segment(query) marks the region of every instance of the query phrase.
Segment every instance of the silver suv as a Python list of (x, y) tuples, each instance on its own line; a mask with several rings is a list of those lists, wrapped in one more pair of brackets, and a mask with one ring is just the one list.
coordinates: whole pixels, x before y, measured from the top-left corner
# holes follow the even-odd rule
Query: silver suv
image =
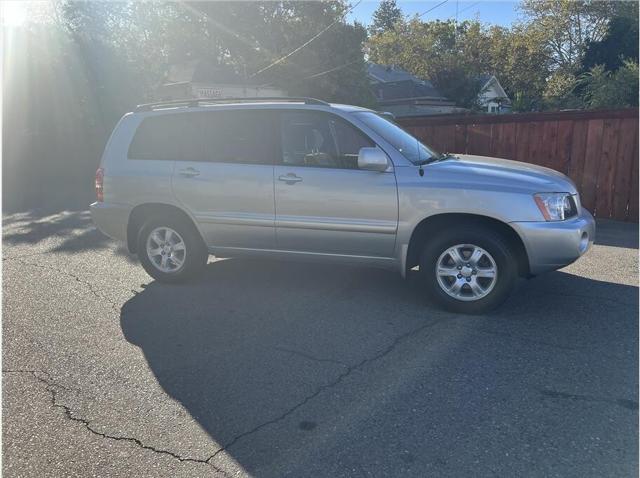
[(581, 205), (575, 185), (565, 175), (543, 167), (501, 159), (440, 153), (412, 136), (381, 114), (364, 108), (332, 104), (308, 98), (273, 98), (249, 100), (193, 100), (142, 105), (122, 118), (109, 139), (96, 176), (97, 201), (90, 206), (95, 224), (107, 235), (127, 242), (129, 251), (137, 253), (145, 270), (158, 281), (179, 282), (201, 271), (211, 253), (221, 258), (250, 255), (369, 264), (394, 268), (404, 275), (417, 266), (428, 294), (442, 306), (457, 312), (482, 313), (500, 304), (508, 295), (516, 279), (563, 267), (587, 252), (594, 238), (595, 220)]

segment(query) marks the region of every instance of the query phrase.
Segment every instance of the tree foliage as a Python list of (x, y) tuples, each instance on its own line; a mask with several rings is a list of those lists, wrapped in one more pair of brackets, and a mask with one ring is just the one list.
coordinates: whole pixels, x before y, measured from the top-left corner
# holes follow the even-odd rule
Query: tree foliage
[[(294, 95), (314, 96), (331, 101), (369, 105), (373, 104), (366, 76), (363, 48), (367, 30), (361, 25), (347, 23), (344, 18), (347, 6), (343, 1), (205, 2), (93, 2), (58, 0), (53, 2), (53, 11), (39, 24), (28, 24), (12, 31), (11, 42), (5, 42), (5, 97), (2, 114), (11, 121), (5, 123), (3, 197), (5, 210), (22, 210), (32, 207), (85, 207), (92, 199), (92, 179), (105, 143), (117, 120), (137, 104), (154, 99), (155, 90), (165, 82), (171, 65), (192, 60), (200, 60), (234, 69), (243, 77), (258, 84), (274, 84)], [(69, 181), (77, 185), (70, 189)]]
[(597, 109), (602, 108), (620, 108), (638, 105), (638, 89), (639, 85), (638, 76), (638, 63), (631, 60), (626, 60), (621, 67), (614, 72), (607, 71), (604, 65), (597, 65), (584, 74), (579, 77), (578, 82), (584, 86), (584, 99), (585, 105), (589, 108)]
[(575, 0), (523, 0), (520, 7), (525, 16), (529, 26), (550, 60), (552, 70), (560, 69), (570, 72), (576, 71), (579, 67), (588, 43), (601, 40), (606, 33), (609, 19), (615, 14), (617, 2), (605, 1)]
[(495, 74), (511, 98), (519, 95), (522, 109), (533, 109), (545, 86), (545, 80), (548, 69), (548, 59), (537, 47), (528, 28), (517, 26), (510, 29), (502, 27), (487, 27), (476, 21), (465, 21), (457, 24), (453, 21), (422, 22), (418, 18), (396, 26), (394, 30), (373, 36), (368, 43), (370, 60), (384, 64), (397, 64), (419, 77), (430, 80), (445, 96), (454, 100), (459, 106), (475, 108), (480, 87), (479, 78), (488, 74)]
[(638, 62), (638, 40), (639, 36), (638, 25), (638, 3), (629, 1), (616, 4), (616, 13), (610, 20), (606, 34), (600, 41), (588, 41), (582, 63), (582, 70), (587, 71), (598, 65), (604, 65), (606, 71), (613, 71), (623, 66), (626, 60)]
[[(370, 101), (366, 85), (363, 50), (366, 32), (362, 25), (347, 23), (344, 19), (347, 7), (342, 1), (319, 2), (280, 1), (276, 2), (104, 2), (94, 3), (67, 1), (60, 6), (65, 26), (79, 43), (88, 43), (93, 47), (105, 45), (127, 60), (139, 78), (144, 78), (145, 91), (151, 91), (162, 82), (170, 65), (195, 60), (233, 68), (246, 79), (263, 84), (273, 84), (299, 94), (318, 96), (326, 99), (366, 103)], [(324, 33), (296, 53), (292, 51), (326, 29)]]
[[(417, 17), (405, 22), (398, 22), (393, 29), (379, 30), (369, 38), (368, 47), (370, 61), (386, 64), (396, 64), (418, 76), (430, 80), (446, 96), (461, 106), (474, 108), (478, 89), (476, 79), (482, 75), (492, 74), (497, 77), (512, 101), (513, 110), (520, 111), (561, 108), (591, 108), (600, 102), (586, 100), (585, 81), (578, 81), (579, 74), (590, 71), (598, 64), (605, 64), (605, 71), (615, 70), (627, 59), (638, 62), (638, 4), (634, 2), (614, 2), (579, 0), (523, 0), (521, 7), (525, 19), (508, 28), (484, 25), (477, 21), (465, 21), (457, 24), (452, 21), (422, 21)], [(622, 82), (617, 85), (628, 89), (629, 82)], [(606, 77), (612, 80), (615, 76), (610, 74)]]
[(397, 5), (396, 0), (382, 0), (372, 16), (372, 22), (369, 28), (370, 35), (380, 34), (393, 29), (395, 25), (403, 21), (404, 18), (401, 10)]

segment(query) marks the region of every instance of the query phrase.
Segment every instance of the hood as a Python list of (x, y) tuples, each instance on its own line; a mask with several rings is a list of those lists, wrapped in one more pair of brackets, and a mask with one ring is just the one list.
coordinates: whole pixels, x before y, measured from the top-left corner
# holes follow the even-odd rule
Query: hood
[(507, 187), (511, 189), (523, 189), (533, 193), (540, 192), (567, 192), (573, 194), (577, 192), (575, 184), (565, 175), (557, 171), (533, 164), (497, 158), (461, 154), (434, 164), (451, 173), (458, 173), (470, 181), (487, 185), (495, 185), (502, 188)]

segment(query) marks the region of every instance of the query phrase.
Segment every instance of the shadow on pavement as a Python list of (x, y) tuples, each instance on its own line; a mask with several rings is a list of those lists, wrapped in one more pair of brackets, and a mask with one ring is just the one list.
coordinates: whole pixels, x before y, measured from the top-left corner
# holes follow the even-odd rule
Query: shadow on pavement
[[(592, 444), (587, 437), (613, 426), (621, 439), (634, 440), (630, 425), (637, 422), (637, 288), (597, 281), (559, 272), (526, 283), (494, 316), (465, 318), (437, 311), (422, 300), (417, 281), (406, 282), (393, 272), (372, 269), (231, 259), (210, 263), (203, 278), (189, 285), (169, 286), (153, 282), (121, 308), (121, 327), (128, 341), (140, 347), (153, 373), (167, 394), (180, 403), (217, 443), (230, 447), (227, 451), (247, 472), (265, 476), (349, 476), (371, 464), (381, 467), (357, 473), (423, 476), (428, 472), (447, 475), (531, 472), (555, 470), (559, 474), (575, 472), (575, 460), (581, 460)], [(595, 467), (606, 473), (611, 463), (634, 466), (633, 459), (600, 448)], [(394, 353), (378, 356), (395, 342)], [(310, 463), (322, 464), (324, 468), (310, 469)], [(600, 417), (599, 405), (610, 411)]]
[(51, 241), (49, 252), (71, 253), (104, 249), (113, 249), (115, 253), (134, 262), (134, 256), (130, 255), (123, 244), (119, 244), (96, 229), (92, 222), (90, 211), (84, 210), (82, 211), (65, 211), (48, 214), (36, 211), (7, 215), (3, 216), (3, 242), (10, 245), (25, 245), (46, 244)]
[(639, 249), (639, 233), (638, 224), (632, 223), (608, 220), (597, 220), (596, 231), (596, 238), (595, 243), (602, 245), (627, 248)]

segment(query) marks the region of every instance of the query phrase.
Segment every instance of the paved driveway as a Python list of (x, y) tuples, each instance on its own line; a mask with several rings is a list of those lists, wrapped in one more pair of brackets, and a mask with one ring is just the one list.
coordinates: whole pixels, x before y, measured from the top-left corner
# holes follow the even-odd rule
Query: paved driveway
[(636, 476), (638, 467), (638, 242), (636, 225), (600, 223), (599, 244), (581, 261), (563, 270), (523, 282), (512, 298), (497, 312), (487, 317), (467, 317), (441, 312), (425, 302), (415, 281), (404, 281), (394, 273), (374, 269), (242, 260), (212, 261), (199, 283), (170, 287), (153, 282), (124, 250), (91, 228), (87, 212), (48, 216), (18, 215), (5, 217), (3, 251), (3, 476), (272, 476), (276, 477), (403, 476)]

